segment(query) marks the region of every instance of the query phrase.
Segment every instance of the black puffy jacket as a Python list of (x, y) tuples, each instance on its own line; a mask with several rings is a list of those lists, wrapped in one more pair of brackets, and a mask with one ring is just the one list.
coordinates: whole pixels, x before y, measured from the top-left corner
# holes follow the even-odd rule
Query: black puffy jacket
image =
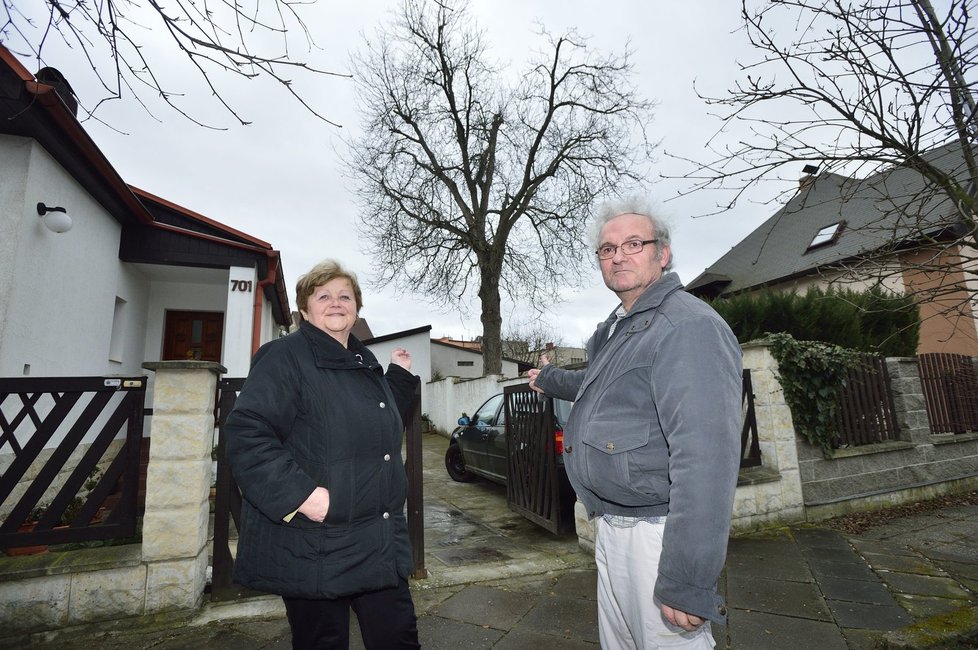
[[(419, 378), (393, 363), (386, 374), (372, 353), (352, 335), (347, 348), (317, 328), (304, 321), (297, 332), (264, 345), (254, 356), (251, 371), (226, 423), (227, 453), (236, 482), (244, 495), (234, 573), (235, 581), (256, 589), (291, 597), (334, 598), (392, 586), (410, 574), (412, 561), (405, 514), (406, 476), (400, 453), (406, 416)], [(318, 485), (329, 489), (330, 503), (325, 522), (317, 523), (298, 513), (288, 522), (283, 519), (296, 510)]]

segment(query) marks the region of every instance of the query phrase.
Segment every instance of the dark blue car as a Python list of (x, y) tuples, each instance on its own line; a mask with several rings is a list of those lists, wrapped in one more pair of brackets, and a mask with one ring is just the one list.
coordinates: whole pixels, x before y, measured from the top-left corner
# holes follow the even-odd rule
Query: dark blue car
[[(502, 484), (507, 483), (507, 435), (505, 419), (504, 395), (500, 393), (489, 398), (469, 417), (464, 416), (458, 420), (459, 426), (452, 432), (445, 458), (446, 469), (454, 480), (462, 482), (470, 481), (477, 476)], [(564, 400), (554, 399), (554, 442), (562, 474), (563, 430), (573, 403)]]

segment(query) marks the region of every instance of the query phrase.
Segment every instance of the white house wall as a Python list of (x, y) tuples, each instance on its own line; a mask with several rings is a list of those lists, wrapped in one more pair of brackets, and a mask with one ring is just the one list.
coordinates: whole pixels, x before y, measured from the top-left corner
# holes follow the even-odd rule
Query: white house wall
[[(0, 376), (78, 376), (138, 372), (142, 358), (110, 362), (110, 339), (117, 295), (124, 292), (135, 308), (127, 323), (133, 328), (140, 322), (145, 303), (139, 304), (140, 277), (119, 263), (118, 255), (121, 226), (34, 140), (0, 135), (0, 155), (4, 171), (0, 176), (1, 258), (0, 269)], [(36, 211), (36, 203), (65, 207), (75, 224), (69, 232), (57, 234), (46, 229)]]
[[(117, 282), (116, 294), (113, 298), (113, 305), (108, 307), (114, 312), (116, 303), (122, 301), (120, 312), (121, 323), (110, 323), (109, 374), (141, 375), (148, 373), (141, 367), (144, 360), (144, 334), (147, 329), (149, 282), (139, 270), (128, 264), (122, 264)], [(122, 354), (113, 354), (112, 329), (118, 328), (119, 341), (117, 345)]]
[[(848, 290), (856, 292), (865, 292), (880, 284), (877, 279), (880, 271), (877, 266), (874, 271), (878, 275), (859, 275), (848, 272), (834, 272), (807, 276), (768, 287), (764, 290), (773, 290), (788, 291), (799, 294), (805, 294), (811, 287), (817, 287), (823, 291), (831, 287), (837, 290)], [(884, 273), (882, 285), (886, 290), (894, 294), (903, 294), (905, 290), (902, 275), (897, 271), (889, 270)]]
[[(961, 251), (962, 265), (962, 269), (965, 279), (965, 283), (966, 289), (973, 298), (978, 296), (978, 249), (968, 246), (963, 246)], [(978, 318), (972, 318), (971, 323), (976, 330), (976, 336), (978, 336)]]
[[(24, 197), (27, 184), (27, 175), (32, 141), (22, 138), (0, 135), (0, 160), (4, 160), (0, 177), (0, 353), (3, 348), (3, 336), (8, 316), (10, 312), (9, 306), (10, 294), (14, 286), (17, 255), (23, 235), (22, 231), (26, 201)], [(0, 375), (6, 374), (3, 369), (0, 365)]]

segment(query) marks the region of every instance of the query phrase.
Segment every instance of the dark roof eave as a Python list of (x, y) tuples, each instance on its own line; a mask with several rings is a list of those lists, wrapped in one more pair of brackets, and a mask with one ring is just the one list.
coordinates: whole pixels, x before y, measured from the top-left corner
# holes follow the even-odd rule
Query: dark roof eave
[(379, 343), (415, 335), (429, 332), (432, 328), (431, 324), (424, 326), (392, 333), (375, 337), (362, 341), (365, 345)]

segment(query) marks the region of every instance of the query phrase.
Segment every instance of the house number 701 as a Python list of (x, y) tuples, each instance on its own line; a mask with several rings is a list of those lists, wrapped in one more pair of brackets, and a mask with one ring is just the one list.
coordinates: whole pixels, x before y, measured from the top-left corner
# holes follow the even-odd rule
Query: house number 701
[(252, 291), (252, 281), (250, 280), (246, 281), (242, 280), (231, 280), (231, 291), (250, 292)]

